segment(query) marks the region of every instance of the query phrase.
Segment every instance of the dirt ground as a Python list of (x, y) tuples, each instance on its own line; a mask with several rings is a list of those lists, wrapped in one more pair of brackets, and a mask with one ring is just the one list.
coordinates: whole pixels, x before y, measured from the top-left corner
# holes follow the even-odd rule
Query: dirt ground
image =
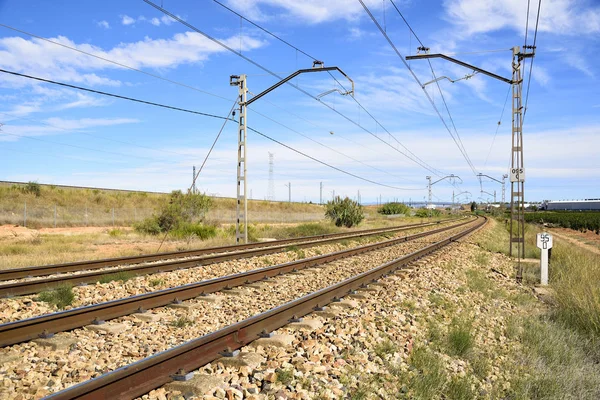
[(554, 234), (558, 237), (561, 238), (597, 254), (600, 254), (600, 235), (598, 235), (592, 231), (582, 232), (564, 228), (552, 228), (547, 230)]
[(106, 233), (113, 229), (117, 229), (124, 231), (132, 230), (132, 227), (70, 227), (48, 228), (32, 229), (20, 226), (10, 225), (0, 225), (0, 238), (30, 238), (35, 236), (38, 234), (49, 234), (72, 235), (94, 233)]

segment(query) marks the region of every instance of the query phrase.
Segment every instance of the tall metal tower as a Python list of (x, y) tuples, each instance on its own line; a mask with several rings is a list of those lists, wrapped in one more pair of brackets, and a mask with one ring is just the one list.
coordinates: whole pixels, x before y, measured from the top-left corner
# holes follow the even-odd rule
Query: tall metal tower
[(269, 172), (268, 191), (267, 198), (270, 202), (275, 200), (274, 179), (274, 153), (268, 152), (269, 156)]
[(525, 228), (524, 219), (524, 190), (525, 172), (523, 158), (523, 134), (522, 127), (523, 121), (522, 86), (523, 82), (521, 68), (523, 59), (534, 57), (535, 53), (535, 46), (524, 46), (523, 51), (516, 45), (513, 49), (512, 64), (512, 79), (506, 78), (459, 60), (440, 54), (419, 54), (412, 56), (407, 56), (406, 60), (441, 58), (480, 73), (507, 83), (512, 86), (512, 132), (510, 177), (511, 187), (511, 210), (509, 255), (513, 256), (513, 245), (516, 244), (517, 271), (516, 276), (517, 281), (521, 282), (523, 269), (521, 261), (525, 254), (524, 237)]
[[(238, 86), (239, 121), (238, 130), (237, 174), (236, 221), (236, 244), (239, 244), (243, 239), (243, 243), (248, 243), (247, 204), (247, 145), (246, 147), (247, 139), (247, 96), (248, 90), (246, 84), (246, 75), (240, 75), (235, 82), (229, 84)], [(240, 229), (243, 222), (243, 233)]]
[(526, 58), (534, 56), (534, 51), (527, 53), (527, 49), (535, 50), (532, 45), (524, 48), (522, 53), (519, 46), (513, 47), (512, 78), (512, 138), (510, 179), (511, 185), (511, 209), (510, 232), (510, 244), (509, 255), (512, 256), (514, 251), (513, 244), (516, 244), (517, 269), (516, 278), (518, 282), (522, 281), (523, 267), (521, 261), (525, 256), (524, 186), (525, 174), (523, 152), (523, 133), (522, 128), (523, 120), (522, 87), (523, 80), (521, 70), (522, 61)]

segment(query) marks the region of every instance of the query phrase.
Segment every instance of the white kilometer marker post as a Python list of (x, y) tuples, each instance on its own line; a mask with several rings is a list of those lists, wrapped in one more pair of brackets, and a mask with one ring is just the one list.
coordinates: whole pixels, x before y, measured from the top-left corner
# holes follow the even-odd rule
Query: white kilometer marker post
[(537, 246), (541, 251), (541, 264), (540, 262), (541, 270), (541, 285), (548, 285), (548, 259), (549, 251), (553, 245), (553, 241), (552, 237), (549, 233), (543, 232), (545, 233), (537, 233)]

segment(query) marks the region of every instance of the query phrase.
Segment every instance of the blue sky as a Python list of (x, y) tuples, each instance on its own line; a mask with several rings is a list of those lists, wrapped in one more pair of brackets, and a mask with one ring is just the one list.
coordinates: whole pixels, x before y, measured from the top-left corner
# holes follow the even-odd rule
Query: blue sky
[[(418, 84), (357, 1), (222, 0), (228, 6), (329, 66), (339, 66), (355, 83), (355, 99), (333, 92), (318, 101), (313, 97), (341, 86), (327, 73), (302, 75), (293, 82), (310, 96), (286, 84), (251, 105), (247, 121), (251, 127), (317, 159), (381, 185), (371, 183), (342, 174), (251, 132), (248, 138), (248, 183), (254, 199), (267, 198), (269, 174), (268, 153), (274, 153), (274, 184), (276, 200), (286, 200), (290, 181), (294, 201), (319, 201), (319, 182), (324, 182), (323, 198), (330, 198), (333, 193), (355, 197), (359, 190), (364, 203), (378, 199), (424, 200), (428, 174), (435, 180), (449, 174), (459, 175), (464, 183), (453, 186), (446, 179), (433, 186), (434, 200), (449, 200), (454, 192), (470, 191), (473, 199), (492, 197), (482, 193), (478, 180)], [(257, 94), (278, 80), (261, 69), (176, 22), (142, 1), (56, 2), (0, 0), (0, 23), (179, 83), (170, 83), (0, 26), (0, 68), (25, 74), (221, 116), (227, 115), (237, 95), (237, 88), (229, 85), (229, 75), (247, 74), (250, 93)], [(60, 87), (0, 73), (0, 179), (158, 191), (185, 189), (191, 184), (192, 165), (200, 166), (223, 121)], [(524, 134), (527, 200), (600, 198), (600, 69), (600, 3), (590, 0), (544, 0), (542, 5)], [(422, 1), (398, 0), (396, 4), (431, 53), (446, 53), (509, 78), (511, 73), (511, 47), (524, 44), (527, 0), (470, 0)], [(510, 97), (498, 126), (510, 85), (479, 74), (459, 82), (439, 81), (461, 141), (476, 171), (500, 179), (509, 167), (511, 114)], [(312, 66), (312, 59), (252, 26), (213, 1), (161, 1), (164, 8), (280, 76)], [(228, 123), (197, 183), (202, 191), (223, 196), (235, 196), (236, 124)], [(403, 56), (416, 53), (417, 42), (389, 1), (364, 1)], [(442, 60), (431, 61), (436, 75), (458, 79), (471, 71)], [(411, 61), (410, 68), (423, 83), (433, 79), (426, 61)], [(427, 91), (454, 133), (437, 87), (428, 84)], [(531, 1), (528, 44), (532, 43), (538, 1)], [(482, 189), (500, 198), (501, 185), (485, 178)], [(342, 85), (349, 85), (341, 74), (333, 74)]]

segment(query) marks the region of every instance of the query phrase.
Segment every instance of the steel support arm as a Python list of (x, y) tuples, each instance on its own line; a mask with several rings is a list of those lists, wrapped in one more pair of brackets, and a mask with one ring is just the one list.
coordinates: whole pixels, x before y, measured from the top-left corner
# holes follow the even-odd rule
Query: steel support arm
[(481, 177), (486, 177), (495, 181), (501, 184), (503, 183), (503, 182), (494, 178), (490, 176), (485, 174), (479, 173), (478, 176)]
[(504, 82), (511, 84), (514, 82), (510, 79), (506, 78), (472, 65), (456, 59), (447, 56), (443, 54), (417, 54), (419, 55), (407, 56), (406, 60), (428, 59), (431, 58), (441, 58), (454, 63), (473, 70)]
[(433, 185), (445, 179), (452, 178), (458, 178), (461, 182), (461, 183), (463, 182), (461, 178), (459, 176), (453, 175), (448, 175), (450, 176), (446, 176), (436, 181), (431, 183), (431, 185)]
[(354, 96), (354, 83), (340, 68), (333, 66), (335, 67), (326, 67), (316, 68), (302, 69), (295, 72), (253, 97), (244, 104), (248, 106), (252, 103), (265, 95), (299, 75), (305, 73), (319, 72), (328, 71), (338, 71), (351, 82), (352, 88), (350, 92), (351, 95)]

